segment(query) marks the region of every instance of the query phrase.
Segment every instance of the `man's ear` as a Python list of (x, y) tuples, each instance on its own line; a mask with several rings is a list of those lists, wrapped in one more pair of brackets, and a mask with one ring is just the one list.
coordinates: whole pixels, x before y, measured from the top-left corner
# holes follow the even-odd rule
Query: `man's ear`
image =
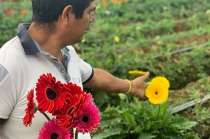
[(71, 22), (72, 18), (74, 17), (73, 8), (71, 5), (66, 5), (68, 6), (64, 6), (66, 7), (64, 8), (62, 13), (60, 17), (60, 19), (64, 22), (62, 23), (67, 23)]

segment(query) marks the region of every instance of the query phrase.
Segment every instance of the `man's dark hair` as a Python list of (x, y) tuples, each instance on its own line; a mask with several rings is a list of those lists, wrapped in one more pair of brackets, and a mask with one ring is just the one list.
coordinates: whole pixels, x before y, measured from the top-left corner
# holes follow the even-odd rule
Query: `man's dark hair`
[(93, 0), (32, 0), (33, 15), (32, 20), (36, 22), (43, 23), (50, 23), (58, 20), (59, 15), (61, 15), (63, 10), (65, 6), (70, 5), (72, 6), (73, 10), (74, 13), (76, 18), (81, 18), (83, 15), (84, 10), (88, 7)]

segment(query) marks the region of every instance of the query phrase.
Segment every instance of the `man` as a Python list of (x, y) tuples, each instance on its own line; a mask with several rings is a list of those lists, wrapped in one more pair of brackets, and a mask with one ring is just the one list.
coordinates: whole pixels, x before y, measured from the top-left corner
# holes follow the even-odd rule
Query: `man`
[[(90, 88), (105, 90), (109, 92), (125, 92), (140, 98), (144, 98), (144, 93), (145, 85), (144, 80), (150, 75), (148, 73), (131, 81), (118, 78), (101, 69), (93, 68), (78, 56), (73, 47), (67, 45), (72, 45), (80, 41), (84, 33), (88, 30), (89, 26), (95, 19), (94, 15), (96, 8), (95, 3), (91, 0), (32, 0), (33, 13), (32, 24), (20, 24), (18, 30), (17, 36), (16, 36), (5, 44), (0, 50), (0, 105), (1, 103), (0, 112), (0, 139), (36, 139), (40, 128), (46, 120), (44, 116), (37, 112), (31, 126), (27, 128), (23, 126), (22, 119), (24, 114), (24, 110), (26, 106), (26, 101), (27, 91), (33, 87), (34, 87), (37, 80), (41, 74), (50, 72), (58, 80), (65, 82), (73, 82), (82, 87), (84, 85)], [(78, 139), (86, 139), (90, 138), (90, 134), (80, 134)]]

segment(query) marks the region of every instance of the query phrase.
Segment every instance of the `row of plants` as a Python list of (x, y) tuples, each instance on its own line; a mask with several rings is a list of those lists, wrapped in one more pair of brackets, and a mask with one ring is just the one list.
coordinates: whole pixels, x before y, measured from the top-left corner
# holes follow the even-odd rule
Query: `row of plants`
[[(197, 28), (209, 23), (209, 7), (206, 3), (209, 1), (200, 1), (190, 2), (186, 0), (184, 1), (172, 1), (168, 2), (162, 1), (150, 1), (134, 2), (128, 1), (120, 5), (110, 4), (110, 6), (106, 8), (100, 5), (98, 7), (98, 17), (96, 25), (96, 29), (98, 30), (92, 30), (94, 33), (92, 37), (90, 33), (87, 39), (89, 43), (85, 43), (85, 45), (91, 45), (92, 47), (93, 42), (97, 44), (110, 42), (115, 34), (119, 35), (121, 39), (124, 42), (130, 38), (133, 40), (155, 37), (156, 35), (172, 33), (175, 31), (185, 30), (189, 30), (193, 28)], [(0, 18), (3, 24), (0, 26), (1, 30), (6, 30), (2, 34), (1, 44), (11, 37), (15, 34), (15, 30), (19, 22), (24, 21), (30, 21), (31, 13), (31, 5), (29, 1), (25, 0), (21, 2), (5, 2), (1, 3), (0, 10)], [(101, 41), (92, 42), (92, 38), (96, 37), (94, 34), (100, 35), (102, 38), (108, 34), (107, 42)], [(188, 13), (187, 17), (181, 18), (177, 18), (173, 13), (181, 13), (183, 8)], [(133, 18), (133, 17), (137, 18), (134, 24), (126, 25), (134, 22), (129, 18)], [(123, 12), (122, 16), (115, 15), (111, 15), (119, 12)], [(111, 25), (115, 30), (113, 33), (112, 28), (108, 27)], [(141, 21), (141, 17), (145, 17), (145, 20)], [(130, 7), (133, 11), (128, 12)], [(13, 31), (5, 32), (9, 29)], [(154, 17), (158, 18), (158, 22)], [(150, 18), (150, 15), (155, 16)], [(119, 27), (116, 31), (116, 27), (114, 26)], [(105, 13), (108, 16), (104, 16)], [(100, 29), (97, 27), (100, 26)], [(160, 18), (161, 16), (164, 18)]]
[[(198, 1), (196, 0), (172, 0), (168, 1), (162, 0), (155, 1), (157, 0), (132, 0), (134, 1), (126, 0), (128, 1), (123, 3), (116, 5), (118, 4), (110, 4), (107, 8), (106, 6), (104, 11), (104, 8), (99, 8), (100, 15), (104, 18), (104, 17), (109, 18), (110, 14), (113, 17), (115, 17), (122, 20), (115, 21), (118, 22), (123, 20), (132, 22), (135, 21), (139, 21), (144, 22), (149, 19), (149, 20), (160, 21), (160, 20), (168, 18), (173, 17), (177, 19), (181, 19), (192, 16), (194, 14), (199, 11), (199, 12), (203, 12), (207, 11), (210, 7), (209, 6), (209, 0)], [(111, 0), (109, 0), (110, 3)]]
[[(164, 19), (158, 22), (153, 20), (148, 20), (144, 22), (138, 22), (129, 24), (129, 22), (125, 24), (119, 24), (117, 23), (118, 19), (114, 17), (114, 21), (117, 21), (115, 22), (111, 22), (111, 24), (108, 18), (108, 20), (104, 19), (99, 20), (92, 28), (91, 32), (86, 35), (82, 46), (96, 47), (106, 44), (104, 45), (108, 45), (125, 44), (129, 43), (132, 46), (141, 47), (147, 47), (153, 43), (153, 39), (156, 38), (161, 38), (161, 36), (165, 36), (172, 35), (177, 36), (173, 39), (175, 39), (179, 37), (179, 33), (187, 32), (201, 28), (208, 27), (210, 22), (209, 14), (203, 13), (197, 13), (197, 14), (193, 16), (186, 19), (180, 20), (176, 20), (172, 18), (168, 19)], [(106, 40), (102, 39), (106, 36)], [(117, 36), (119, 39), (115, 39)], [(204, 19), (199, 19), (202, 18)], [(93, 39), (96, 38), (98, 39)]]

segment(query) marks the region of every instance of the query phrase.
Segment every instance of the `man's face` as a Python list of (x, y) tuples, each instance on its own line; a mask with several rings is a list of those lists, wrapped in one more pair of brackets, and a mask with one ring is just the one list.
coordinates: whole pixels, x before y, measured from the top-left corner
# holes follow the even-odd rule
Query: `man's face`
[(91, 4), (85, 9), (82, 17), (78, 19), (76, 19), (75, 15), (72, 21), (71, 26), (69, 29), (69, 35), (72, 35), (68, 37), (72, 38), (71, 39), (71, 44), (73, 44), (81, 41), (82, 37), (84, 34), (84, 33), (88, 31), (91, 23), (94, 22), (95, 18), (96, 6), (95, 2), (91, 2)]

